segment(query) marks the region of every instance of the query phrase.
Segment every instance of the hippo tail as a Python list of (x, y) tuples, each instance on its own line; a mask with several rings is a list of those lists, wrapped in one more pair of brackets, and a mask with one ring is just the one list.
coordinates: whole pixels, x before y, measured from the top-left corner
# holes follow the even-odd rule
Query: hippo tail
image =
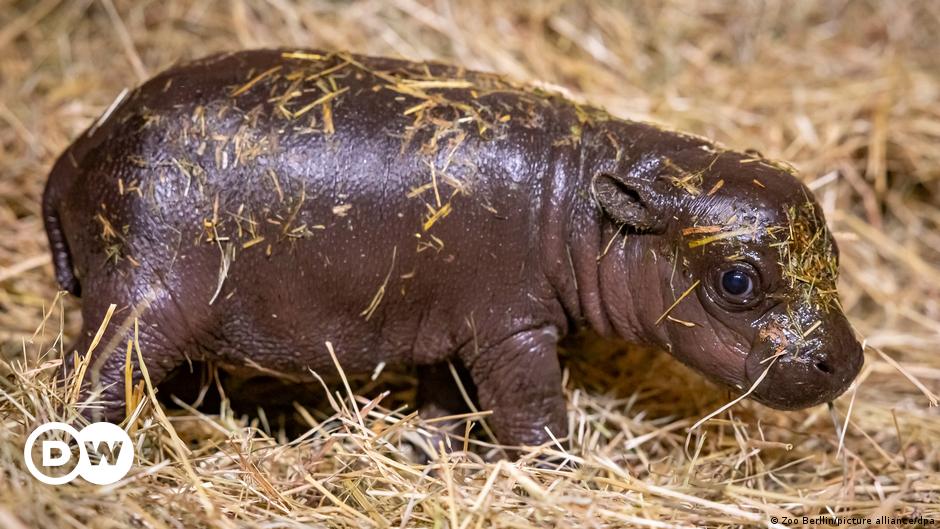
[(80, 284), (74, 272), (72, 257), (62, 226), (59, 208), (61, 201), (61, 191), (66, 183), (72, 170), (70, 166), (70, 152), (66, 151), (57, 161), (53, 167), (44, 190), (42, 200), (42, 212), (44, 224), (48, 239), (55, 271), (56, 280), (62, 289), (77, 297), (81, 294)]

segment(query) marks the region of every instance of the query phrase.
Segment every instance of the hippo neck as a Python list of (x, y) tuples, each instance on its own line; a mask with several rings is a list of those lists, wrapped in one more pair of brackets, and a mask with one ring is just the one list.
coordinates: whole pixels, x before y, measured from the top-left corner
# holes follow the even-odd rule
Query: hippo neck
[(542, 251), (546, 274), (557, 293), (570, 322), (577, 327), (586, 327), (607, 338), (618, 337), (631, 342), (646, 343), (656, 340), (640, 322), (639, 311), (643, 308), (630, 291), (635, 282), (647, 279), (629, 260), (644, 246), (644, 235), (618, 233), (618, 227), (612, 225), (594, 201), (591, 190), (593, 177), (600, 171), (614, 170), (645, 153), (630, 152), (632, 146), (647, 143), (638, 140), (652, 132), (665, 133), (648, 125), (618, 120), (609, 120), (585, 126), (580, 143), (572, 147), (562, 146), (554, 154), (554, 169), (546, 183), (549, 192), (544, 195), (542, 207), (543, 220)]

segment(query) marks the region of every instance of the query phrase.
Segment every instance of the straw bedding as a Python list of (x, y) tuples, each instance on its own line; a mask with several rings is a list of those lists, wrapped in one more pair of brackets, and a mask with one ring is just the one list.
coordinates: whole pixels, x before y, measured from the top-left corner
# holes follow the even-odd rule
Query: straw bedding
[[(0, 289), (0, 527), (29, 527), (624, 527), (801, 525), (818, 516), (868, 518), (910, 516), (940, 525), (940, 208), (940, 4), (932, 2), (712, 2), (624, 2), (376, 1), (336, 2), (168, 0), (164, 2), (0, 0)], [(486, 460), (489, 438), (476, 425), (469, 450), (436, 455), (429, 464), (419, 455), (432, 427), (413, 414), (413, 384), (407, 373), (373, 383), (311, 388), (320, 401), (279, 411), (221, 405), (199, 411), (160, 392), (167, 413), (155, 413), (148, 390), (131, 430), (138, 461), (125, 480), (104, 488), (80, 482), (53, 488), (30, 477), (21, 458), (26, 435), (40, 422), (70, 418), (57, 403), (65, 395), (51, 384), (62, 343), (71, 340), (80, 322), (77, 300), (57, 296), (38, 205), (46, 174), (55, 156), (122, 92), (174, 62), (222, 50), (276, 45), (325, 48), (420, 59), (439, 59), (506, 74), (519, 81), (545, 83), (621, 117), (653, 121), (791, 162), (821, 200), (841, 250), (840, 301), (866, 344), (866, 364), (854, 387), (828, 410), (825, 406), (784, 414), (744, 401), (690, 431), (695, 422), (734, 398), (661, 353), (584, 340), (564, 351), (571, 437), (512, 462)]]

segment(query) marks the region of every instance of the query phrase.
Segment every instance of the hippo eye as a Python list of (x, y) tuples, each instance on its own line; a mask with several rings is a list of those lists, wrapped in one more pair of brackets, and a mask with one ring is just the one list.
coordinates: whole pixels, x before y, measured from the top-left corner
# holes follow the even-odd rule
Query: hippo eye
[(724, 273), (722, 277), (722, 287), (726, 293), (736, 297), (743, 297), (750, 293), (753, 289), (753, 283), (749, 275), (742, 270), (738, 269), (732, 269)]
[(757, 282), (757, 275), (751, 266), (743, 263), (740, 263), (721, 272), (719, 280), (720, 290), (723, 297), (729, 301), (736, 303), (746, 303), (752, 300)]

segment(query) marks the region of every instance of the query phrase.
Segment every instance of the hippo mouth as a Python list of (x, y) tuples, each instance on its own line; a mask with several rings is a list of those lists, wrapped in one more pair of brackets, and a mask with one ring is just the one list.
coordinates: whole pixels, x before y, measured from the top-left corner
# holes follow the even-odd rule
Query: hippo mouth
[(852, 383), (863, 365), (862, 347), (852, 336), (834, 336), (830, 335), (823, 338), (804, 342), (798, 345), (778, 346), (770, 341), (763, 341), (757, 344), (747, 357), (745, 367), (749, 387), (760, 381), (749, 396), (772, 408), (784, 410), (798, 410), (831, 401), (843, 393)]

